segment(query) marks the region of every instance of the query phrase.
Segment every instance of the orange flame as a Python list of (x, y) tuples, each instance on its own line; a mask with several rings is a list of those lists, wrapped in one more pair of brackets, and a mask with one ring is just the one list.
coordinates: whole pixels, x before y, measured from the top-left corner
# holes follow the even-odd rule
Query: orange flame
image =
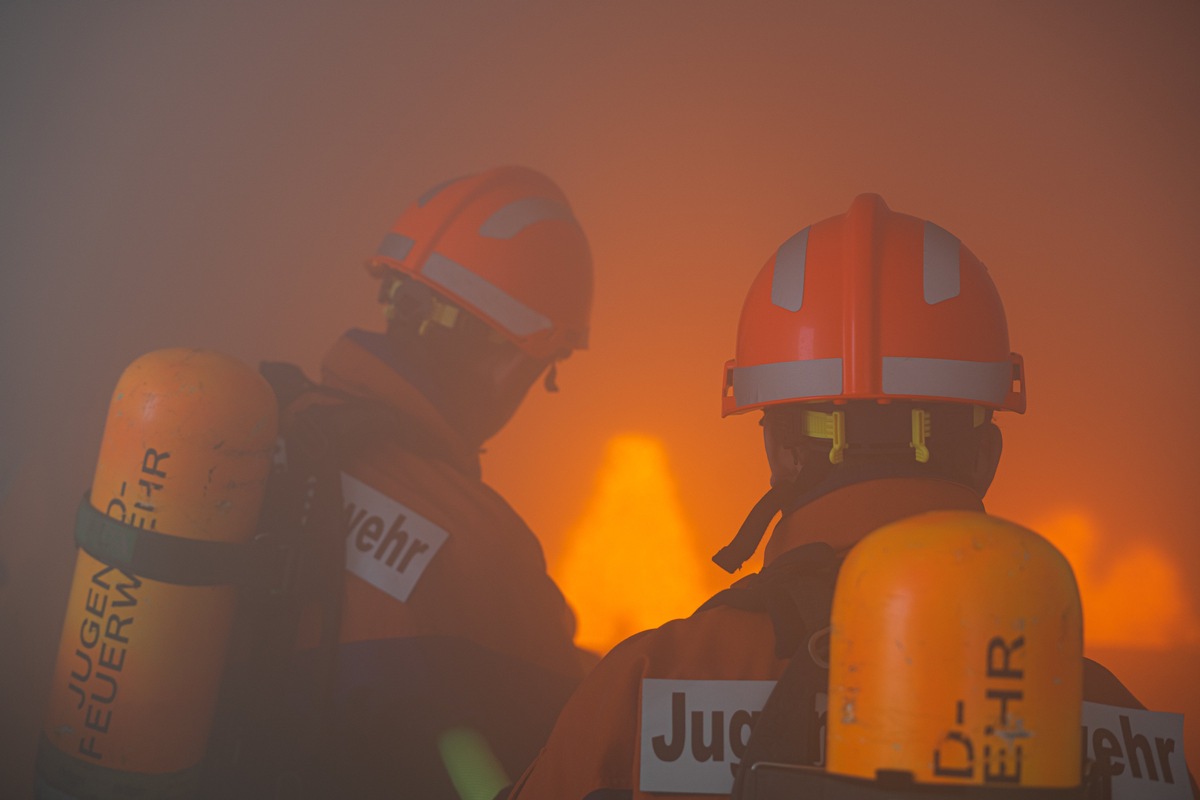
[(1125, 547), (1102, 545), (1112, 558), (1101, 559), (1101, 538), (1093, 521), (1084, 513), (1070, 510), (1057, 513), (1035, 528), (1063, 552), (1074, 569), (1083, 603), (1086, 644), (1090, 646), (1114, 646), (1166, 650), (1179, 645), (1200, 642), (1200, 622), (1189, 606), (1179, 568), (1160, 547), (1138, 541), (1125, 542)]
[(562, 590), (575, 608), (579, 621), (577, 644), (602, 653), (631, 634), (692, 613), (707, 597), (692, 532), (685, 521), (661, 441), (647, 436), (626, 433), (610, 439), (594, 493), (580, 521), (568, 532), (566, 549), (552, 571)]

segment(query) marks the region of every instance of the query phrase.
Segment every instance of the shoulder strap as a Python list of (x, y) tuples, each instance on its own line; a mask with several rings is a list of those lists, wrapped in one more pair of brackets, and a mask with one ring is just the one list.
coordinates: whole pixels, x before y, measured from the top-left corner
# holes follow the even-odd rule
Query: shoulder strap
[(776, 655), (789, 661), (760, 713), (738, 767), (732, 797), (740, 798), (749, 766), (762, 761), (818, 765), (823, 760), (821, 726), (815, 707), (818, 694), (828, 689), (828, 634), (830, 610), (840, 559), (827, 544), (813, 544), (785, 553), (747, 585), (748, 578), (713, 598), (712, 603), (767, 611), (774, 625)]
[(789, 658), (795, 653), (803, 640), (828, 626), (833, 587), (841, 559), (826, 543), (814, 543), (797, 548), (782, 555), (761, 572), (743, 578), (705, 603), (700, 610), (721, 606), (764, 612), (770, 615), (774, 627), (776, 657)]
[[(275, 466), (267, 484), (256, 540), (260, 547), (280, 553), (285, 579), (267, 591), (249, 586), (239, 597), (237, 624), (208, 758), (208, 795), (215, 797), (271, 796), (279, 785), (302, 786), (306, 755), (319, 750), (330, 725), (343, 595), (345, 526), (340, 476), (343, 460), (351, 449), (332, 420), (335, 411), (348, 396), (315, 385), (293, 364), (262, 364), (262, 372), (275, 390), (284, 422)], [(310, 691), (313, 706), (300, 718), (291, 707), (283, 679), (293, 658), (300, 619), (310, 609), (316, 609), (320, 621), (319, 669)], [(289, 408), (310, 391), (327, 395), (332, 402), (316, 403), (293, 414)]]
[[(245, 591), (240, 599), (238, 640), (241, 663), (229, 673), (223, 702), (225, 733), (213, 743), (225, 752), (215, 754), (212, 796), (255, 796), (286, 784), (291, 792), (310, 795), (322, 779), (314, 771), (328, 736), (333, 735), (333, 707), (345, 568), (345, 521), (341, 484), (342, 468), (380, 441), (394, 442), (410, 452), (460, 468), (460, 458), (426, 426), (383, 403), (313, 382), (294, 364), (263, 361), (259, 370), (275, 391), (283, 422), (280, 449), (261, 513), (259, 540), (285, 554), (287, 582), (275, 592)], [(319, 615), (320, 630), (315, 677), (309, 689), (311, 707), (298, 717), (279, 681), (291, 663), (301, 614), (314, 607)]]
[(283, 362), (261, 362), (260, 371), (275, 391), (280, 407), (281, 415), (305, 395), (317, 395), (325, 400), (309, 406), (289, 420), (292, 435), (317, 437), (319, 445), (344, 460), (376, 442), (386, 439), (417, 455), (434, 460), (444, 461), (456, 466), (459, 459), (448, 443), (419, 421), (382, 402), (316, 383), (309, 379), (297, 365)]
[(259, 366), (259, 372), (274, 390), (278, 406), (281, 412), (289, 407), (305, 393), (321, 389), (319, 385), (308, 378), (299, 366), (286, 362), (274, 362), (262, 361)]

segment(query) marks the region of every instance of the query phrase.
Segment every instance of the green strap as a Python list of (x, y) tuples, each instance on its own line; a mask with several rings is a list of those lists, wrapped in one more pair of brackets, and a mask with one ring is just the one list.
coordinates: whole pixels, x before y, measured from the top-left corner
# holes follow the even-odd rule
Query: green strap
[(491, 749), (486, 739), (479, 733), (469, 728), (455, 728), (443, 732), (438, 738), (437, 745), (444, 765), (461, 800), (490, 800), (511, 783), (502, 765)]

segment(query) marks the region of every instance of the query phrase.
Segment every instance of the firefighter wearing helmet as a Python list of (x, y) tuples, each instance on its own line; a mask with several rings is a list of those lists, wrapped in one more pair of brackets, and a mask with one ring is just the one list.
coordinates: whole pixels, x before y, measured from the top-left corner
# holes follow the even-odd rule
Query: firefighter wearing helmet
[(327, 553), (342, 587), (330, 603), (316, 598), (298, 622), (300, 642), (275, 719), (272, 744), (250, 741), (253, 762), (251, 796), (457, 798), (464, 783), (496, 793), (534, 758), (561, 707), (583, 674), (590, 657), (573, 645), (574, 615), (546, 570), (540, 543), (514, 510), (481, 480), (480, 447), (508, 421), (539, 377), (554, 391), (555, 363), (587, 345), (593, 278), (589, 246), (563, 192), (546, 176), (524, 167), (504, 167), (448, 181), (425, 193), (403, 212), (366, 266), (377, 281), (387, 323), (384, 331), (351, 330), (335, 342), (322, 362), (320, 384), (274, 379), (285, 404), (280, 426), (296, 429), (316, 408), (338, 462), (343, 537)]
[[(724, 367), (723, 415), (760, 411), (772, 486), (715, 562), (732, 573), (754, 554), (775, 515), (783, 515), (767, 540), (762, 571), (742, 578), (689, 616), (627, 639), (601, 660), (564, 709), (544, 750), (515, 787), (519, 800), (713, 796), (744, 792), (752, 763), (776, 761), (825, 766), (859, 784), (774, 797), (902, 797), (927, 781), (938, 798), (957, 788), (997, 796), (1065, 797), (1083, 789), (1083, 757), (1091, 754), (1112, 776), (1150, 769), (1140, 749), (1124, 763), (1105, 745), (1080, 752), (1080, 706), (1119, 707), (1127, 721), (1145, 710), (1105, 668), (1083, 658), (1078, 593), (1067, 562), (1037, 534), (985, 514), (982, 501), (1000, 460), (1001, 436), (993, 415), (1026, 410), (1023, 362), (1010, 348), (1003, 306), (984, 266), (956, 236), (929, 221), (892, 211), (878, 195), (857, 196), (847, 212), (801, 229), (774, 252), (749, 288), (739, 323), (735, 358)], [(972, 640), (958, 676), (946, 651), (929, 656), (939, 625)], [(1024, 604), (1021, 614), (975, 599), (993, 588)], [(1187, 778), (1178, 755), (1172, 781), (1187, 796)], [(882, 787), (876, 778), (899, 775), (909, 782)], [(1029, 627), (1050, 608), (1055, 624)], [(1009, 627), (997, 635), (985, 628), (998, 619)], [(1016, 594), (996, 575), (1015, 575)], [(1133, 732), (1134, 749), (1154, 738)], [(949, 576), (949, 600), (937, 588)], [(1168, 770), (1155, 764), (1160, 786)]]

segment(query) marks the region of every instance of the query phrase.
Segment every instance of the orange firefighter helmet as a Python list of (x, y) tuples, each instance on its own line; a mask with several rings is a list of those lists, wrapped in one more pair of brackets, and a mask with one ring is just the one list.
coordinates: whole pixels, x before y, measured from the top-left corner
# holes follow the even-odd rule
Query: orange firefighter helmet
[(421, 281), (485, 321), (534, 358), (561, 357), (587, 344), (593, 282), (591, 258), (587, 240), (562, 191), (547, 176), (526, 167), (506, 166), (446, 182), (428, 191), (402, 213), (367, 265), (375, 275), (389, 268)]
[(955, 236), (931, 222), (890, 210), (878, 194), (859, 195), (846, 213), (806, 227), (784, 242), (765, 264), (749, 290), (739, 322), (735, 359), (726, 363), (722, 416), (788, 402), (905, 399), (969, 404), (986, 408), (1025, 411), (1023, 359), (1010, 351), (1006, 319), (999, 295), (983, 264)]

